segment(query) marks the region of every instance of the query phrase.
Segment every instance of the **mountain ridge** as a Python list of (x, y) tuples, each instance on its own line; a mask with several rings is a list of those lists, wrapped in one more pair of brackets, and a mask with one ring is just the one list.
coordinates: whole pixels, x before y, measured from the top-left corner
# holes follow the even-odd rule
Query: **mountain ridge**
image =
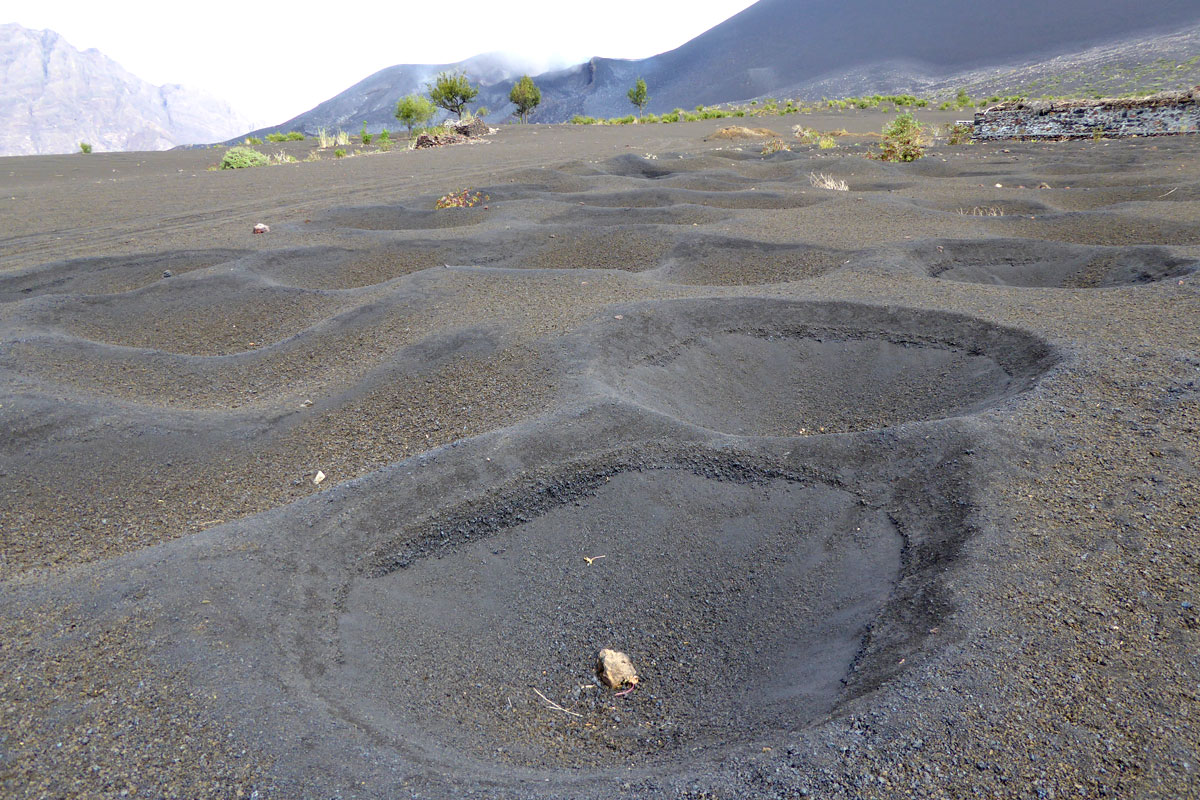
[[(1200, 10), (1184, 0), (1147, 0), (1133, 9), (1126, 4), (1066, 0), (1052, 5), (1035, 0), (1013, 0), (1002, 9), (965, 4), (943, 8), (933, 0), (920, 0), (900, 8), (883, 0), (851, 0), (836, 7), (809, 0), (762, 0), (673, 50), (636, 60), (595, 57), (585, 62), (533, 76), (544, 98), (531, 119), (541, 122), (563, 122), (575, 115), (618, 116), (632, 111), (624, 92), (641, 76), (651, 86), (648, 111), (658, 113), (677, 107), (735, 102), (786, 92), (840, 95), (939, 86), (957, 77), (1085, 52), (1090, 48), (1139, 37), (1149, 39), (1200, 24)], [(481, 55), (461, 62), (439, 65), (398, 64), (381, 70), (303, 114), (259, 131), (356, 127), (365, 121), (369, 129), (396, 126), (391, 112), (400, 96), (424, 89), (424, 83), (440, 70), (465, 71), (481, 88), (477, 103), (492, 110), (489, 119), (496, 122), (509, 115), (508, 89), (519, 71), (489, 83), (472, 73)], [(355, 102), (355, 95), (367, 83), (373, 88), (372, 102)], [(865, 75), (876, 81), (867, 87)]]
[(250, 123), (224, 102), (199, 91), (173, 83), (156, 86), (135, 76), (95, 47), (80, 52), (56, 31), (28, 29), (14, 23), (0, 24), (0, 84), (3, 88), (0, 106), (0, 155), (27, 155), (78, 152), (81, 140), (89, 143), (97, 150), (162, 150), (185, 144), (218, 141), (244, 130)]

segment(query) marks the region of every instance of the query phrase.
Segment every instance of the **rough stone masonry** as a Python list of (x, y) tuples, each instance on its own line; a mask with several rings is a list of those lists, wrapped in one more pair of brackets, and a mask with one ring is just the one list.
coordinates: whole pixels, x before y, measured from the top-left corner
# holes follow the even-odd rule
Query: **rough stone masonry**
[(977, 139), (1060, 139), (1096, 137), (1149, 136), (1200, 132), (1200, 85), (1188, 91), (1162, 93), (1144, 98), (1120, 98), (1089, 101), (1072, 100), (1050, 101), (1012, 101), (993, 106), (974, 114), (973, 137)]

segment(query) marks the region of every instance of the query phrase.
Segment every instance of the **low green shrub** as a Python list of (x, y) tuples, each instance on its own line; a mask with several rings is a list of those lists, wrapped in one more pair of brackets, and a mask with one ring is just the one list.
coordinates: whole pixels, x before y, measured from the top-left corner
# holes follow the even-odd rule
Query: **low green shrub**
[(346, 155), (346, 151), (341, 148), (337, 148), (334, 152), (335, 158), (344, 158)]
[(915, 161), (923, 156), (923, 148), (921, 142), (921, 126), (911, 113), (904, 112), (883, 128), (884, 141), (882, 142), (880, 152), (874, 156), (884, 161), (903, 162)]
[(91, 144), (87, 142), (79, 142), (80, 152), (83, 154), (89, 154), (92, 152), (93, 148)]
[(245, 145), (262, 145), (263, 143), (262, 139), (257, 137), (247, 137), (244, 142)]
[(290, 141), (305, 141), (305, 135), (301, 132), (297, 131), (294, 131), (287, 133), (286, 138)]
[(237, 169), (250, 167), (263, 166), (269, 164), (269, 160), (267, 156), (249, 147), (243, 146), (235, 146), (225, 153), (220, 163), (220, 169)]
[(289, 135), (279, 132), (265, 134), (266, 141), (273, 143), (279, 143), (287, 141)]
[(360, 133), (361, 143), (365, 146), (371, 143), (373, 137), (367, 130), (365, 120), (362, 126), (361, 135)]

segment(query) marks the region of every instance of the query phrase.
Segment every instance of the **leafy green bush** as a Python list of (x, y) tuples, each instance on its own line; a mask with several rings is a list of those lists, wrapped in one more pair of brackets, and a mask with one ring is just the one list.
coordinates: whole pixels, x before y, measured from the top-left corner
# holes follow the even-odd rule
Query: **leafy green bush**
[(387, 128), (383, 128), (378, 135), (379, 143), (381, 147), (384, 143), (390, 142), (390, 132)]
[(598, 120), (594, 117), (581, 115), (576, 115), (571, 118), (570, 124), (591, 125), (597, 124)]
[(83, 154), (89, 154), (92, 152), (93, 148), (91, 144), (87, 142), (79, 142), (80, 152)]
[(442, 72), (436, 77), (433, 85), (428, 89), (428, 95), (433, 104), (455, 114), (460, 120), (467, 104), (474, 100), (478, 93), (478, 89), (472, 87), (465, 73)]
[(279, 143), (287, 141), (289, 135), (279, 132), (265, 134), (266, 141), (273, 143)]
[(365, 146), (370, 144), (372, 140), (372, 134), (368, 133), (366, 126), (366, 122), (364, 120), (362, 127), (360, 138), (363, 145)]
[(261, 138), (251, 136), (246, 138), (244, 142), (245, 145), (260, 145), (264, 143)]
[(296, 131), (291, 132), (287, 133), (286, 137), (288, 141), (305, 141), (305, 136), (302, 132)]
[(906, 112), (899, 115), (890, 123), (883, 128), (884, 141), (877, 156), (880, 160), (898, 162), (910, 162), (923, 157), (923, 148), (920, 141), (921, 135), (921, 126), (910, 112)]
[(428, 122), (436, 112), (436, 108), (431, 101), (420, 95), (410, 94), (398, 101), (395, 116), (401, 123), (407, 127), (411, 138), (414, 127)]
[(249, 147), (243, 146), (235, 146), (225, 153), (220, 164), (220, 169), (236, 169), (259, 166), (270, 164), (267, 156)]
[(334, 152), (335, 158), (344, 158), (346, 155), (346, 151), (341, 148), (337, 148)]

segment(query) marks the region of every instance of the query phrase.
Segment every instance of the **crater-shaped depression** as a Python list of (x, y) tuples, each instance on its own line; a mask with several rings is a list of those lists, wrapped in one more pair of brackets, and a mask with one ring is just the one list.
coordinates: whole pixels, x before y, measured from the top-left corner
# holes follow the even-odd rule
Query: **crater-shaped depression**
[(895, 310), (845, 303), (816, 304), (763, 300), (685, 301), (620, 315), (589, 332), (594, 377), (626, 401), (708, 429), (740, 435), (788, 436), (863, 430), (980, 411), (1028, 388), (1052, 361), (1047, 347), (1034, 337), (967, 317), (904, 309)]
[[(873, 618), (886, 603), (900, 570), (903, 541), (885, 512), (869, 507), (850, 491), (794, 476), (747, 473), (734, 467), (694, 463), (689, 466), (620, 467), (573, 474), (408, 538), (381, 552), (346, 593), (336, 632), (340, 661), (316, 679), (322, 693), (375, 733), (446, 758), (471, 758), (531, 766), (610, 765), (745, 740), (766, 730), (790, 730), (830, 711)], [(603, 646), (629, 652), (642, 678), (637, 691), (622, 699), (594, 684), (594, 658)], [(555, 711), (548, 700), (571, 712)]]

